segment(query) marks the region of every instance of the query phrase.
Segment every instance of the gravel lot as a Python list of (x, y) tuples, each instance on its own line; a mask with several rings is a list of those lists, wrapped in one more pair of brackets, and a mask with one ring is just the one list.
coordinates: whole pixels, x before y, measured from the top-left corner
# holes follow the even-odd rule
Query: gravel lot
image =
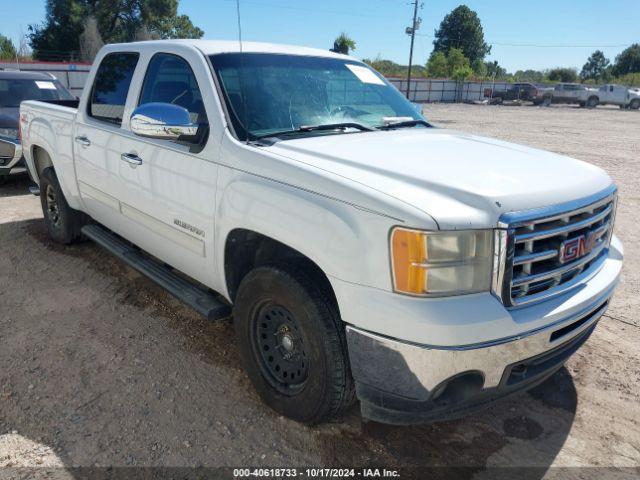
[[(90, 242), (64, 248), (50, 242), (43, 230), (38, 199), (26, 193), (26, 182), (15, 181), (0, 188), (0, 468), (0, 478), (27, 477), (75, 478), (78, 466), (146, 466), (173, 467), (345, 465), (469, 467), (456, 473), (459, 478), (494, 478), (494, 466), (540, 467), (527, 470), (528, 477), (637, 478), (640, 456), (640, 113), (608, 108), (589, 110), (567, 107), (499, 107), (437, 104), (425, 106), (425, 114), (436, 125), (500, 138), (560, 152), (608, 169), (621, 189), (616, 229), (627, 249), (623, 281), (610, 310), (586, 345), (551, 379), (533, 391), (514, 398), (470, 418), (427, 426), (400, 428), (363, 421), (356, 407), (342, 422), (310, 429), (277, 416), (260, 402), (240, 368), (230, 321), (210, 324)], [(614, 469), (564, 469), (547, 467), (618, 467)], [(38, 467), (28, 474), (14, 467)], [(434, 470), (443, 477), (451, 470)]]

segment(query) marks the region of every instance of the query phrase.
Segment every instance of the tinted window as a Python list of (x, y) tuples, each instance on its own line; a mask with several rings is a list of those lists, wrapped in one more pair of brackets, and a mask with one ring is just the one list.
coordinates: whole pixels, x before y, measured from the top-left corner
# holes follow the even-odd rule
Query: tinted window
[(207, 123), (206, 115), (201, 93), (194, 74), (188, 63), (183, 59), (174, 55), (166, 54), (156, 54), (149, 63), (139, 102), (139, 105), (156, 102), (174, 104), (182, 107), (189, 111), (192, 122), (202, 124)]
[(73, 100), (74, 98), (57, 80), (51, 79), (40, 79), (36, 80), (28, 79), (0, 79), (0, 107), (19, 107), (22, 101), (31, 100), (38, 100), (42, 101), (51, 100)]
[(89, 115), (100, 120), (120, 125), (123, 117), (128, 91), (138, 59), (138, 53), (117, 53), (107, 55), (102, 61), (98, 69), (92, 90), (88, 110)]

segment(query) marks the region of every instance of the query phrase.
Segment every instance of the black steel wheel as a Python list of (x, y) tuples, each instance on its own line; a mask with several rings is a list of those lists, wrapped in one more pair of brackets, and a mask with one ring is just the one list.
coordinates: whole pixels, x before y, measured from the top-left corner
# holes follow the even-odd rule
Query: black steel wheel
[(247, 375), (264, 402), (280, 414), (306, 424), (316, 424), (337, 417), (355, 401), (355, 394), (347, 353), (344, 326), (340, 318), (332, 295), (318, 273), (299, 267), (277, 265), (256, 268), (243, 278), (234, 301), (234, 324), (238, 346)]
[(274, 388), (285, 395), (295, 395), (304, 385), (308, 377), (309, 365), (309, 359), (306, 352), (304, 339), (300, 324), (292, 313), (282, 306), (270, 302), (259, 308), (254, 318), (253, 344), (260, 367), (265, 377)]
[(86, 218), (82, 213), (71, 208), (68, 204), (65, 198), (53, 168), (49, 167), (44, 170), (40, 176), (41, 203), (45, 224), (50, 235), (53, 240), (59, 243), (68, 244), (72, 243), (81, 237), (80, 230)]

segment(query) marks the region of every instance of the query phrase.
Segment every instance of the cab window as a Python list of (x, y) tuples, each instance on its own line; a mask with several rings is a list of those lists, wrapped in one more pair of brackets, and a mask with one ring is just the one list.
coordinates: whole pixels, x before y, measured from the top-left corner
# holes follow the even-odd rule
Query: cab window
[(98, 69), (91, 92), (90, 100), (88, 104), (88, 115), (96, 119), (120, 126), (122, 122), (127, 96), (131, 82), (138, 60), (138, 53), (115, 53), (105, 56)]

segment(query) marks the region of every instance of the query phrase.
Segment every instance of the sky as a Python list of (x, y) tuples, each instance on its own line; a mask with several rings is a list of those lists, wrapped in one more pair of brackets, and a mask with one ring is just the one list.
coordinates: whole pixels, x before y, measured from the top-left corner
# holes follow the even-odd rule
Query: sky
[[(477, 12), (483, 25), (486, 41), (493, 46), (488, 60), (496, 60), (509, 71), (552, 68), (558, 66), (581, 67), (593, 50), (600, 49), (612, 60), (627, 46), (640, 41), (640, 0), (424, 0), (419, 15), (423, 21), (415, 41), (414, 63), (424, 64), (432, 50), (433, 34), (445, 15), (463, 2)], [(358, 43), (353, 55), (359, 58), (374, 58), (378, 56), (407, 65), (410, 39), (403, 31), (411, 23), (412, 7), (410, 0), (325, 0), (321, 1), (281, 0), (240, 0), (243, 39), (294, 44), (329, 49), (338, 33), (345, 31)], [(179, 12), (190, 16), (194, 23), (205, 31), (205, 39), (237, 39), (236, 0), (180, 0)], [(17, 41), (21, 32), (27, 33), (27, 25), (44, 22), (45, 0), (0, 0), (0, 33)]]

